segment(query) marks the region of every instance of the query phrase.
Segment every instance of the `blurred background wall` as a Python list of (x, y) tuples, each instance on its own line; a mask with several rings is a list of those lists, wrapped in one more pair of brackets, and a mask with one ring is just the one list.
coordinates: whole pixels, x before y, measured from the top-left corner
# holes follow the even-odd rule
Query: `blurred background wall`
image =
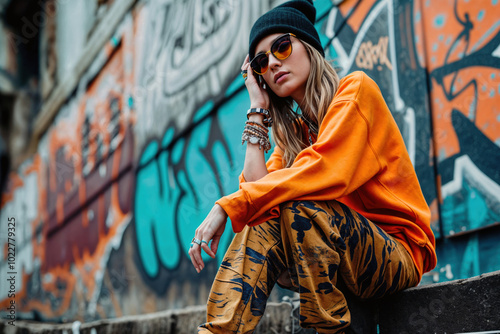
[[(208, 267), (198, 276), (192, 267), (187, 252), (194, 231), (217, 199), (238, 189), (237, 178), (243, 168), (244, 148), (240, 140), (249, 101), (239, 70), (247, 52), (249, 29), (260, 15), (283, 1), (271, 0), (0, 0), (0, 185), (3, 190), (0, 207), (0, 316), (8, 305), (7, 272), (16, 271), (17, 318), (47, 321), (95, 320), (205, 303), (215, 273), (232, 235), (229, 223), (216, 260), (205, 258)], [(427, 201), (432, 210), (432, 226), (437, 238), (438, 266), (423, 278), (422, 284), (469, 277), (500, 269), (500, 24), (498, 0), (436, 0), (315, 0), (318, 30), (327, 54), (342, 76), (359, 69), (371, 76), (379, 85), (403, 135)], [(15, 262), (9, 260), (8, 218), (15, 218)]]

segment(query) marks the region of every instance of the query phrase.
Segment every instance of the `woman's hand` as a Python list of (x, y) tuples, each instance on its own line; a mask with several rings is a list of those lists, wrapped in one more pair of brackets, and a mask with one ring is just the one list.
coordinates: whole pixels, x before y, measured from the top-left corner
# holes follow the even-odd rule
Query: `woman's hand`
[[(220, 239), (224, 231), (228, 215), (226, 213), (220, 205), (215, 204), (205, 219), (196, 230), (195, 234), (195, 238), (201, 241), (201, 244), (193, 242), (189, 251), (190, 258), (194, 267), (198, 273), (205, 267), (201, 256), (201, 248), (211, 257), (214, 258), (217, 251)], [(210, 247), (207, 245), (212, 241)]]
[(266, 90), (261, 87), (257, 79), (257, 74), (254, 73), (250, 65), (249, 60), (249, 55), (247, 55), (243, 64), (241, 68), (242, 71), (245, 70), (247, 71), (247, 79), (245, 80), (245, 84), (250, 96), (251, 108), (260, 108), (269, 109), (269, 96)]

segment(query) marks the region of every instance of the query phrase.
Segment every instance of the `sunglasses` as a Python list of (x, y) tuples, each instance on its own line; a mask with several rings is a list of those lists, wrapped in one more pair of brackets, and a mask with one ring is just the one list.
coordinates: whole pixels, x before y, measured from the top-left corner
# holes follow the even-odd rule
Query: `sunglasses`
[(277, 38), (272, 44), (270, 50), (266, 52), (262, 52), (258, 54), (250, 61), (250, 65), (253, 71), (258, 74), (262, 75), (268, 71), (269, 65), (269, 54), (272, 53), (274, 57), (279, 60), (283, 60), (287, 58), (291, 55), (292, 51), (292, 47), (291, 36), (296, 37), (293, 33), (287, 33)]

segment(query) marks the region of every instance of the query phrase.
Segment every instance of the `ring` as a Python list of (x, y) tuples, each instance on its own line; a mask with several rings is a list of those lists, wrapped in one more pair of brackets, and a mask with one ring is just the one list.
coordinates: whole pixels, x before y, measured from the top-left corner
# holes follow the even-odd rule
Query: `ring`
[(208, 242), (204, 240), (201, 240), (201, 243), (204, 243), (208, 245)]
[(241, 73), (243, 78), (246, 80), (248, 76), (247, 70), (242, 70)]
[(192, 239), (192, 243), (197, 243), (195, 244), (201, 245), (201, 241), (195, 237)]

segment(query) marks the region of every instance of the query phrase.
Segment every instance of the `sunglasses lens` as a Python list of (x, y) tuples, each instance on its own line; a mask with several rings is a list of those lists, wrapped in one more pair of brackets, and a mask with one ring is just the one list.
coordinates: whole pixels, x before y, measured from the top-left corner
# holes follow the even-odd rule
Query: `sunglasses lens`
[[(290, 33), (281, 37), (274, 42), (271, 47), (271, 51), (274, 56), (278, 59), (283, 60), (290, 56), (292, 52), (292, 43), (290, 37)], [(267, 72), (269, 63), (268, 53), (264, 53), (258, 54), (250, 63), (251, 67), (257, 74), (261, 75)]]
[(274, 43), (273, 44), (271, 48), (271, 51), (275, 57), (281, 60), (285, 59), (289, 56), (290, 56), (292, 49), (292, 45), (289, 34), (279, 39)]
[(268, 58), (266, 54), (259, 54), (252, 60), (251, 64), (250, 64), (253, 70), (258, 74), (263, 74), (267, 71), (268, 67)]

